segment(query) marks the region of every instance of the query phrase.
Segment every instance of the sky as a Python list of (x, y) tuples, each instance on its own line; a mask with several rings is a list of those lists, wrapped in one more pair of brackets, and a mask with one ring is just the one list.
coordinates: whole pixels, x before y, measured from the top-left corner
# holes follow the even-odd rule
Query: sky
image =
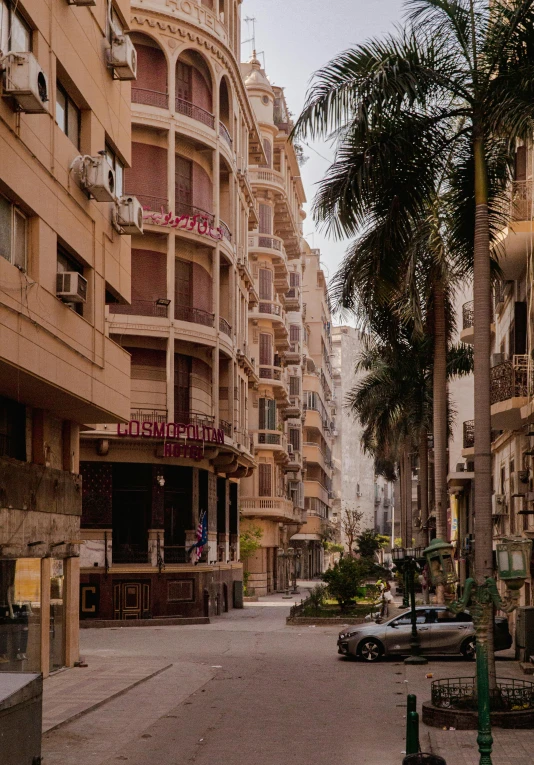
[[(310, 79), (314, 72), (342, 51), (371, 37), (378, 36), (393, 30), (394, 26), (402, 21), (403, 0), (243, 0), (242, 19), (255, 17), (256, 50), (272, 83), (284, 87), (288, 106), (296, 117), (301, 111)], [(304, 233), (311, 246), (321, 248), (323, 266), (328, 278), (334, 274), (346, 250), (347, 241), (336, 241), (320, 232), (309, 214), (317, 184), (323, 177), (333, 157), (332, 149), (328, 144), (314, 143), (313, 150), (303, 145), (305, 155), (310, 158), (301, 169), (307, 200), (306, 209), (308, 217), (304, 222)], [(252, 35), (252, 24), (243, 21), (242, 34), (242, 60), (249, 60), (252, 50), (252, 42), (246, 42)]]

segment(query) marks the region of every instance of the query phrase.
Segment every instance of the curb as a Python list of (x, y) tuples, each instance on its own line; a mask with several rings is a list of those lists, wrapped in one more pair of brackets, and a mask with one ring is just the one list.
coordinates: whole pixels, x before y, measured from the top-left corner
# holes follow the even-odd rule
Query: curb
[(163, 618), (114, 620), (85, 619), (80, 621), (80, 628), (85, 629), (96, 628), (94, 629), (107, 628), (142, 627), (181, 626), (205, 624), (210, 624), (210, 617), (167, 617)]

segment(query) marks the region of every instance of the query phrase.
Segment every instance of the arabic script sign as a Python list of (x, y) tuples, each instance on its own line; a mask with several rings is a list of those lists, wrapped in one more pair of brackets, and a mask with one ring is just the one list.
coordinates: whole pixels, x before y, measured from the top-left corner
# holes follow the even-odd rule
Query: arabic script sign
[(191, 216), (187, 215), (175, 216), (172, 212), (166, 213), (149, 211), (148, 208), (143, 208), (143, 221), (161, 226), (181, 229), (191, 231), (200, 235), (209, 237), (214, 240), (218, 241), (223, 238), (223, 229), (220, 227), (216, 229), (211, 226), (209, 220), (201, 215), (197, 215)]

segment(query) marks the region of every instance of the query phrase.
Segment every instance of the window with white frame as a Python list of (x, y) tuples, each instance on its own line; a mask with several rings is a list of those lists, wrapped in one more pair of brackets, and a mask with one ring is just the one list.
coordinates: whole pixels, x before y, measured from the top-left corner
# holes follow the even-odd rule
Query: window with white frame
[(59, 127), (78, 149), (80, 148), (80, 138), (81, 112), (58, 80), (56, 94), (56, 121)]
[(25, 271), (27, 262), (27, 217), (9, 200), (0, 194), (0, 255), (9, 262), (21, 270)]
[(115, 193), (118, 198), (122, 197), (124, 193), (124, 165), (110, 146), (106, 143), (106, 157), (109, 163), (115, 171)]
[(16, 52), (31, 51), (31, 29), (16, 8), (17, 4), (7, 0), (0, 0), (0, 50), (4, 55), (12, 51)]

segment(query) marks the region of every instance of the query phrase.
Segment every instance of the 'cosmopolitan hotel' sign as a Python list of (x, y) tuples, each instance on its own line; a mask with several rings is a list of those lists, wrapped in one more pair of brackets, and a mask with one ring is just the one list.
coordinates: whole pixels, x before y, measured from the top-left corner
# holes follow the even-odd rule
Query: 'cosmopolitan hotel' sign
[[(128, 424), (117, 424), (117, 436), (135, 438), (156, 439), (164, 441), (164, 457), (188, 457), (192, 459), (201, 460), (203, 456), (203, 451), (202, 447), (206, 441), (210, 444), (224, 445), (224, 431), (207, 425), (189, 424), (169, 422), (141, 422), (137, 420), (131, 420)], [(187, 443), (189, 441), (202, 442), (202, 446)], [(179, 443), (181, 438), (185, 443)]]

